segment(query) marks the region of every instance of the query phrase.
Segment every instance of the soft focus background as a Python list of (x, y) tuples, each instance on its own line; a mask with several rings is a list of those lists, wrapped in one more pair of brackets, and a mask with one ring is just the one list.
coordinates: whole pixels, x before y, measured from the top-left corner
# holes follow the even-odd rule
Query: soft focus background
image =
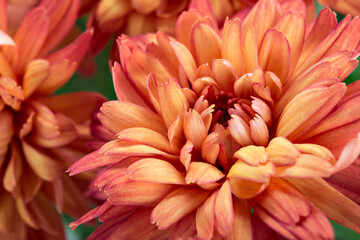
[[(108, 57), (110, 49), (110, 44), (95, 58), (96, 68), (97, 68), (96, 73), (92, 76), (84, 76), (80, 74), (75, 74), (67, 84), (57, 91), (57, 93), (62, 93), (80, 91), (95, 91), (100, 93), (107, 97), (110, 101), (117, 98), (113, 89), (111, 76), (109, 68)], [(97, 227), (95, 226), (86, 226), (82, 225), (73, 231), (67, 226), (74, 220), (65, 215), (62, 216), (63, 222), (65, 227), (68, 240), (85, 240), (88, 235)], [(332, 221), (336, 236), (336, 240), (360, 240), (360, 235), (351, 230), (344, 227)], [(354, 72), (345, 80), (346, 84), (349, 84), (359, 79), (360, 79), (360, 67), (358, 66)], [(79, 19), (77, 24), (83, 31), (86, 21), (86, 17)], [(337, 13), (338, 22), (342, 20), (345, 17)], [(317, 3), (317, 13), (324, 7)]]

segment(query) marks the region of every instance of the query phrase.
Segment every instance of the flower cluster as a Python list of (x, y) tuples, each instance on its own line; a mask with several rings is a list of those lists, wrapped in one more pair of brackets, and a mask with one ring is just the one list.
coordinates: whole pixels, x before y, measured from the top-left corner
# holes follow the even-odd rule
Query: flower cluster
[(0, 4), (0, 167), (1, 184), (0, 191), (0, 238), (17, 240), (28, 239), (63, 239), (64, 235), (61, 221), (51, 204), (55, 203), (58, 212), (65, 212), (74, 217), (78, 217), (86, 211), (88, 204), (83, 194), (91, 174), (72, 179), (64, 174), (65, 170), (80, 157), (92, 150), (86, 146), (86, 142), (92, 139), (90, 132), (90, 119), (92, 112), (98, 108), (105, 99), (97, 93), (84, 92), (59, 95), (51, 94), (68, 81), (87, 50), (92, 37), (92, 31), (88, 30), (67, 46), (55, 50), (73, 26), (80, 6), (80, 0), (55, 1), (45, 0), (34, 6), (35, 2), (20, 3), (16, 4), (2, 0)]
[[(342, 81), (356, 68), (360, 45), (360, 19), (348, 16), (338, 24), (335, 14), (325, 7), (313, 23), (306, 23), (306, 4), (300, 1), (261, 0), (250, 9), (242, 11), (219, 27), (216, 17), (207, 1), (195, 0), (188, 11), (183, 11), (177, 20), (174, 39), (161, 32), (131, 37), (123, 35), (117, 39), (120, 57), (111, 69), (118, 100), (104, 103), (98, 116), (103, 126), (118, 138), (106, 143), (98, 150), (82, 158), (69, 169), (71, 175), (99, 167), (104, 167), (93, 181), (105, 198), (105, 202), (70, 225), (74, 227), (97, 217), (103, 222), (88, 239), (260, 239), (279, 234), (290, 239), (334, 239), (334, 234), (328, 217), (356, 231), (360, 232), (360, 207), (324, 180), (332, 176), (342, 179), (338, 174), (357, 160), (360, 150), (360, 115), (356, 103), (360, 99), (359, 82), (346, 86)], [(355, 192), (351, 197), (359, 198)]]
[[(360, 110), (360, 80), (348, 85), (343, 82), (357, 66), (360, 53), (360, 13), (356, 0), (318, 0), (325, 6), (315, 19), (315, 0), (35, 0), (0, 0), (0, 180), (0, 240), (66, 239), (59, 214), (64, 213), (78, 220), (69, 225), (74, 228), (95, 218), (102, 222), (87, 240), (132, 239), (227, 239), (335, 239), (329, 218), (360, 234)], [(107, 101), (102, 95), (92, 92), (59, 93), (79, 67), (83, 72), (90, 70), (88, 58), (102, 49), (115, 34), (117, 51), (113, 51), (110, 64), (117, 100)], [(81, 34), (74, 23), (83, 14), (88, 14), (86, 30)], [(349, 15), (339, 22), (329, 7)], [(101, 203), (88, 212), (90, 203)]]

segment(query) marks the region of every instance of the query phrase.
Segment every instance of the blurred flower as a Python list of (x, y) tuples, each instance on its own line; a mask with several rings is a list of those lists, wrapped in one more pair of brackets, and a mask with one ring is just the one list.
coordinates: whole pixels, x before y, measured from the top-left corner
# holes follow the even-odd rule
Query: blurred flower
[(88, 176), (85, 175), (76, 179), (77, 184), (63, 173), (75, 160), (91, 150), (84, 143), (90, 139), (90, 117), (92, 113), (104, 101), (103, 97), (95, 93), (84, 92), (59, 95), (50, 95), (69, 80), (88, 47), (93, 33), (89, 29), (66, 47), (58, 51), (54, 51), (69, 31), (75, 22), (81, 1), (60, 1), (44, 0), (36, 7), (29, 9), (25, 16), (17, 16), (22, 19), (17, 29), (13, 29), (13, 34), (7, 31), (11, 25), (15, 12), (11, 12), (12, 18), (8, 18), (6, 0), (0, 0), (0, 7), (0, 83), (0, 174), (2, 181), (0, 189), (0, 239), (64, 239), (61, 220), (51, 204), (55, 202), (58, 211), (67, 213), (73, 216), (81, 216), (87, 209), (87, 202), (79, 188), (85, 189)]
[[(306, 25), (304, 5), (289, 3), (285, 9), (275, 0), (261, 0), (241, 19), (226, 20), (220, 32), (211, 9), (197, 8), (207, 3), (199, 0), (195, 8), (181, 14), (176, 24), (175, 39), (160, 33), (133, 37), (121, 36), (118, 41), (121, 64), (115, 63), (112, 70), (114, 85), (119, 100), (104, 103), (98, 116), (103, 125), (117, 136), (116, 140), (109, 141), (98, 150), (81, 159), (69, 169), (71, 175), (99, 167), (105, 167), (94, 180), (95, 185), (108, 197), (104, 204), (94, 209), (72, 224), (73, 228), (96, 217), (103, 222), (88, 239), (197, 239), (263, 239), (280, 234), (289, 239), (334, 239), (334, 234), (328, 217), (360, 233), (360, 206), (333, 188), (323, 179), (343, 170), (354, 162), (360, 151), (360, 114), (356, 102), (360, 100), (360, 83), (346, 85), (342, 81), (356, 68), (360, 42), (360, 20), (349, 16), (338, 24), (334, 13), (327, 8), (322, 10), (314, 24)], [(99, 135), (108, 136), (100, 127)]]
[(360, 16), (360, 6), (358, 1), (356, 0), (319, 0), (319, 1), (322, 5), (331, 7), (332, 8), (336, 11), (345, 15), (347, 14), (351, 14), (353, 16)]

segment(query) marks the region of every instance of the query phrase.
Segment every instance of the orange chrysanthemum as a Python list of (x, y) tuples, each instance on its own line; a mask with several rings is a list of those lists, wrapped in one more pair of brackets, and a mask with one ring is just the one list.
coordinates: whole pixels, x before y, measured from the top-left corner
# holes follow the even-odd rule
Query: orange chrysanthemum
[[(76, 69), (77, 64), (82, 58), (89, 45), (92, 35), (92, 31), (87, 31), (67, 47), (57, 51), (53, 51), (71, 29), (76, 19), (81, 1), (70, 0), (64, 1), (42, 0), (37, 7), (31, 9), (23, 16), (7, 18), (7, 4), (6, 0), (0, 0), (0, 163), (0, 174), (2, 182), (0, 189), (0, 238), (9, 240), (34, 239), (63, 239), (62, 223), (52, 205), (54, 201), (59, 212), (64, 211), (73, 216), (81, 216), (87, 208), (87, 202), (80, 191), (79, 187), (86, 188), (84, 176), (77, 179), (78, 187), (73, 183), (75, 179), (71, 179), (63, 174), (64, 170), (70, 166), (75, 160), (90, 151), (84, 144), (90, 139), (90, 118), (93, 111), (100, 106), (104, 99), (98, 94), (86, 92), (51, 96), (52, 93), (67, 82)], [(21, 20), (21, 24), (14, 24), (12, 19)], [(6, 30), (17, 25), (17, 29)]]
[[(106, 166), (97, 176), (95, 183), (107, 198), (104, 204), (92, 210), (70, 226), (74, 227), (96, 217), (103, 222), (88, 239), (221, 239), (268, 239), (270, 228), (289, 239), (334, 239), (334, 234), (328, 217), (360, 233), (360, 206), (332, 187), (323, 179), (343, 170), (354, 162), (360, 151), (360, 113), (356, 103), (360, 97), (360, 86), (359, 82), (346, 86), (342, 81), (356, 68), (360, 39), (360, 19), (348, 16), (338, 24), (334, 13), (327, 8), (323, 9), (313, 25), (306, 25), (303, 11), (304, 7), (290, 4), (284, 8), (275, 0), (260, 0), (243, 19), (227, 20), (220, 31), (210, 9), (192, 9), (181, 14), (177, 22), (176, 40), (160, 33), (130, 38), (124, 35), (118, 40), (121, 64), (115, 63), (112, 70), (118, 100), (104, 103), (98, 116), (103, 125), (117, 136), (116, 140), (109, 141), (97, 151), (83, 158), (70, 168), (71, 175), (94, 168)], [(200, 0), (194, 6), (204, 6), (204, 2)]]

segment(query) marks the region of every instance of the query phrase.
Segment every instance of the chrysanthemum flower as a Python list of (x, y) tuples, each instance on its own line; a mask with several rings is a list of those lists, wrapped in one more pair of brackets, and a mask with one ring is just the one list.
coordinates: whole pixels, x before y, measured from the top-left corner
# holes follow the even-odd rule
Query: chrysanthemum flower
[(161, 33), (130, 38), (123, 35), (118, 41), (121, 64), (115, 63), (112, 70), (118, 100), (104, 103), (98, 116), (104, 126), (119, 138), (108, 142), (98, 150), (80, 160), (69, 169), (72, 175), (98, 167), (104, 167), (94, 182), (107, 197), (105, 203), (89, 212), (70, 226), (74, 227), (96, 217), (104, 223), (87, 239), (262, 239), (276, 233), (290, 239), (334, 239), (334, 234), (328, 217), (360, 233), (360, 206), (328, 184), (324, 179), (346, 168), (354, 162), (360, 151), (360, 113), (356, 104), (360, 96), (360, 83), (345, 86), (342, 82), (356, 66), (360, 40), (360, 20), (349, 16), (338, 24), (334, 13), (327, 8), (321, 11), (314, 25), (306, 25), (302, 8), (291, 4), (285, 9), (275, 0), (260, 0), (243, 19), (226, 20), (220, 32), (210, 8), (192, 9), (181, 14), (176, 25), (176, 40)]
[(7, 31), (12, 22), (7, 16), (6, 0), (0, 0), (0, 162), (0, 174), (2, 182), (0, 189), (0, 239), (63, 239), (63, 233), (61, 221), (52, 205), (53, 201), (60, 212), (64, 211), (73, 216), (80, 216), (86, 211), (87, 203), (79, 188), (86, 182), (84, 176), (77, 179), (78, 187), (74, 183), (75, 179), (71, 179), (63, 174), (64, 170), (70, 166), (75, 160), (90, 151), (84, 143), (90, 139), (89, 119), (92, 113), (103, 101), (103, 97), (94, 93), (75, 93), (51, 96), (52, 93), (67, 82), (76, 69), (77, 64), (82, 58), (89, 45), (92, 35), (92, 31), (87, 31), (67, 47), (57, 51), (52, 51), (63, 39), (75, 22), (81, 1), (43, 1), (36, 7), (28, 11), (13, 34)]
[(353, 16), (360, 16), (360, 6), (358, 1), (356, 0), (318, 0), (319, 2), (325, 6), (328, 6), (334, 9), (334, 10), (343, 14), (350, 14)]

